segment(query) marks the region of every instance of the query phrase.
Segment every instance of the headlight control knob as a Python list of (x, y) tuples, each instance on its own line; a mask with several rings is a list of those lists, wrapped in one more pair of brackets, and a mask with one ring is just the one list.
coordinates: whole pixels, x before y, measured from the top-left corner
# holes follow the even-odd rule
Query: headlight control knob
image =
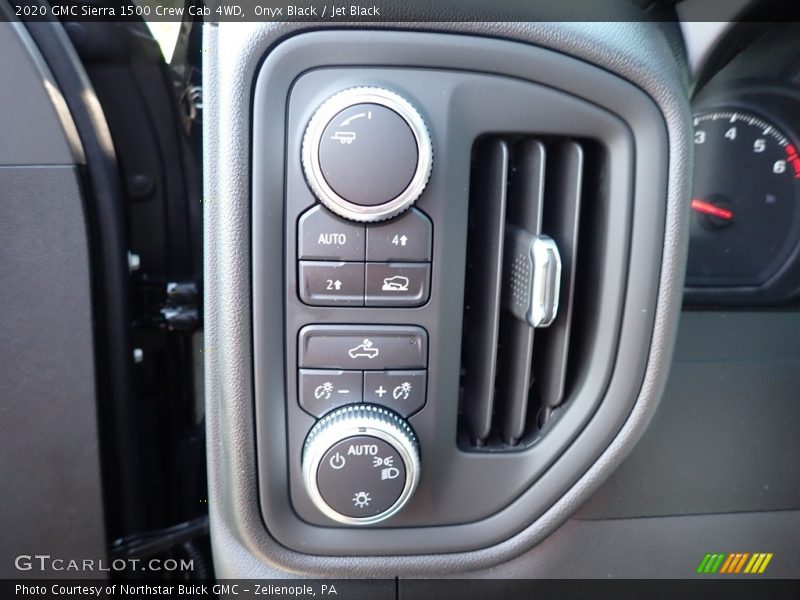
[(313, 504), (325, 515), (338, 522), (353, 525), (365, 525), (379, 522), (397, 513), (408, 501), (416, 489), (420, 474), (418, 446), (415, 434), (403, 418), (391, 411), (379, 406), (362, 404), (342, 407), (325, 416), (312, 428), (305, 442), (302, 461), (303, 479)]
[(390, 218), (408, 209), (425, 189), (432, 169), (432, 145), (428, 130), (418, 111), (400, 95), (385, 89), (373, 87), (356, 87), (341, 91), (326, 100), (313, 115), (305, 132), (302, 148), (302, 161), (306, 178), (313, 192), (328, 209), (345, 218), (363, 222), (379, 221)]

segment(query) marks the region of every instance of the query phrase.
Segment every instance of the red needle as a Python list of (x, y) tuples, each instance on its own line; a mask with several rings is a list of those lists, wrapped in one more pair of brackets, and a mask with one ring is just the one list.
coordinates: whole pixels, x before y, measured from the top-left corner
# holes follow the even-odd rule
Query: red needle
[(691, 208), (699, 212), (721, 218), (727, 220), (731, 220), (733, 216), (733, 211), (725, 209), (703, 200), (697, 199), (692, 199), (691, 204)]

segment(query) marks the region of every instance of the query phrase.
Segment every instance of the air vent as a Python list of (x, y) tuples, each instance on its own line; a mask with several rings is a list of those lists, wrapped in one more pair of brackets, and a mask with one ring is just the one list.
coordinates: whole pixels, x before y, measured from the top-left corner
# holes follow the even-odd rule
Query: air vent
[[(589, 232), (595, 217), (602, 219), (601, 151), (597, 145), (583, 140), (510, 136), (492, 136), (479, 139), (473, 150), (463, 332), (460, 425), (462, 444), (474, 449), (512, 450), (526, 447), (537, 438), (554, 411), (565, 403), (582, 364), (580, 321), (575, 314), (591, 302), (591, 266), (603, 250)], [(543, 239), (557, 248), (557, 255), (535, 257), (535, 248)], [(548, 307), (556, 309), (555, 318), (545, 318)], [(538, 316), (529, 311), (539, 308)]]

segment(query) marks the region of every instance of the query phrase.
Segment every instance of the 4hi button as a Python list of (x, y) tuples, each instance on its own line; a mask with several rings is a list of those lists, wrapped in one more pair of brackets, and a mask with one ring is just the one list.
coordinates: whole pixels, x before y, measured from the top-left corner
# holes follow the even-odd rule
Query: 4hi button
[(367, 245), (366, 260), (374, 262), (427, 262), (431, 260), (432, 250), (432, 226), (430, 220), (419, 210), (412, 208), (408, 213), (387, 223), (367, 225)]

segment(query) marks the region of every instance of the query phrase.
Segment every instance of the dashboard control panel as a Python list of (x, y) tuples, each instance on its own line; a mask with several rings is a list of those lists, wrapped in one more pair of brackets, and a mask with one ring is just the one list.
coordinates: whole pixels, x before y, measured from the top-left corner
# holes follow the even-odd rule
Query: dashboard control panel
[[(376, 87), (353, 87), (333, 94), (316, 109), (305, 130), (300, 158), (308, 188), (320, 202), (302, 213), (297, 223), (297, 287), (300, 302), (313, 307), (360, 307), (413, 308), (423, 306), (430, 298), (433, 228), (430, 218), (412, 205), (426, 188), (432, 169), (432, 144), (425, 122), (411, 103), (393, 91)], [(308, 324), (298, 331), (298, 405), (318, 420), (308, 434), (302, 453), (303, 483), (314, 506), (329, 519), (348, 525), (371, 524), (387, 518), (399, 511), (414, 492), (420, 471), (417, 437), (404, 419), (422, 409), (426, 400), (428, 336), (426, 330), (417, 325)]]
[[(655, 264), (647, 250), (661, 230), (654, 213), (632, 213), (632, 165), (657, 163), (664, 136), (656, 108), (642, 104), (654, 117), (634, 145), (626, 121), (557, 86), (541, 84), (560, 69), (539, 67), (533, 79), (454, 69), (343, 66), (291, 70), (291, 85), (278, 89), (258, 79), (253, 127), (253, 330), (255, 401), (261, 507), (270, 532), (289, 547), (324, 553), (418, 552), (422, 536), (438, 547), (455, 547), (449, 532), (485, 540), (484, 522), (495, 515), (508, 514), (507, 524), (518, 523), (509, 506), (553, 467), (580, 429), (597, 411), (603, 395), (590, 384), (606, 380), (616, 355), (612, 346), (623, 312), (614, 308), (633, 243), (643, 264)], [(552, 389), (571, 415), (543, 431), (538, 424), (539, 396)], [(626, 83), (609, 79), (619, 89), (608, 109), (637, 104)], [(539, 241), (512, 253), (515, 227), (525, 228)], [(629, 238), (638, 214), (645, 222), (647, 246)], [(575, 243), (579, 221), (592, 227), (577, 255)], [(664, 180), (650, 177), (639, 189), (652, 198)], [(485, 415), (489, 430), (482, 440), (468, 427)], [(571, 305), (579, 308), (588, 317), (572, 328)], [(550, 324), (550, 330), (538, 332), (532, 349), (533, 328)], [(523, 321), (508, 311), (512, 297)], [(273, 118), (283, 100), (285, 119)], [(523, 260), (504, 260), (505, 249)], [(590, 201), (593, 197), (617, 199), (610, 203)], [(551, 256), (555, 244), (564, 266)], [(589, 283), (584, 273), (603, 273)], [(608, 74), (590, 70), (605, 83)], [(383, 535), (387, 526), (399, 535)]]

